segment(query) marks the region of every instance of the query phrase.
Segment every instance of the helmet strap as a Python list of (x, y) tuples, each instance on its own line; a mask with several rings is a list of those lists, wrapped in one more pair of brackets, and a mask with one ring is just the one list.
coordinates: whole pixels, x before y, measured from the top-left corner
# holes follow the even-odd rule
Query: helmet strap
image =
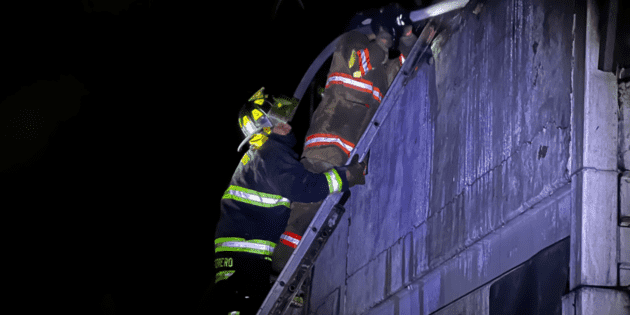
[(254, 134), (252, 138), (249, 140), (249, 144), (255, 149), (260, 149), (268, 139), (269, 138), (265, 135), (261, 133), (256, 133), (258, 134)]

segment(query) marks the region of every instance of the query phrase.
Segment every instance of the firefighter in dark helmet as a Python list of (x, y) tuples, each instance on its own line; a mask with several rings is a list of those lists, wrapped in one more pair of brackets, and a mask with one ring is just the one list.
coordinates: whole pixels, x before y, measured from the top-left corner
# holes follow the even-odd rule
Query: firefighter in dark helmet
[(355, 163), (347, 166), (330, 168), (320, 173), (309, 172), (299, 161), (299, 155), (292, 149), (296, 141), (289, 122), (297, 105), (297, 100), (265, 96), (263, 87), (250, 98), (240, 111), (239, 124), (245, 137), (238, 150), (249, 143), (249, 149), (243, 156), (220, 202), (220, 217), (216, 228), (214, 246), (216, 280), (207, 299), (203, 299), (199, 309), (200, 313), (217, 314), (255, 314), (271, 288), (270, 275), (274, 249), (286, 227), (292, 202), (310, 203), (324, 200), (329, 194), (347, 191), (352, 185), (364, 183), (364, 163)]

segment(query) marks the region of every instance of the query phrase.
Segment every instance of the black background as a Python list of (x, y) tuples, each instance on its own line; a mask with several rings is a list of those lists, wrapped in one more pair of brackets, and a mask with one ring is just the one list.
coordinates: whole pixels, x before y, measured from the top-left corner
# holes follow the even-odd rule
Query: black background
[[(283, 0), (274, 16), (275, 1), (181, 2), (128, 0), (106, 1), (21, 1), (2, 7), (2, 89), (0, 115), (0, 158), (5, 160), (0, 175), (3, 220), (6, 306), (16, 307), (21, 313), (52, 312), (103, 315), (103, 305), (117, 314), (189, 313), (213, 279), (212, 266), (213, 236), (221, 197), (240, 158), (236, 150), (242, 138), (236, 122), (237, 113), (244, 101), (263, 85), (272, 94), (291, 95), (312, 61), (329, 42), (339, 35), (355, 12), (381, 6), (389, 1), (360, 1), (304, 0), (304, 10), (297, 0)], [(44, 126), (30, 139), (20, 138), (12, 123), (23, 108), (44, 108), (37, 121)], [(62, 75), (81, 83), (78, 88), (60, 91), (81, 96), (74, 105), (65, 98), (38, 92), (44, 86), (56, 87)], [(19, 90), (36, 85), (25, 95)]]

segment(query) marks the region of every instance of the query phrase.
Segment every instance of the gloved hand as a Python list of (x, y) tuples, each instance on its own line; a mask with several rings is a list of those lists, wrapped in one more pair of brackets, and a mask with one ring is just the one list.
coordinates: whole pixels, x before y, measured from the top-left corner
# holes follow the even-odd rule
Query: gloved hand
[(351, 187), (358, 184), (361, 185), (365, 184), (365, 177), (364, 173), (367, 165), (366, 161), (358, 163), (359, 156), (355, 155), (352, 160), (350, 164), (346, 168), (346, 176), (350, 186)]

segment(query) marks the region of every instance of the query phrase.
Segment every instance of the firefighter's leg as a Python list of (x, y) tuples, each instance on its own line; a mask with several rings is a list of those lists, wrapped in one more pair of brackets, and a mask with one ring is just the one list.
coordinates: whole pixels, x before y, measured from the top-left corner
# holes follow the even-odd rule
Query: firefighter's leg
[[(323, 202), (307, 203), (292, 202), (291, 207), (291, 212), (287, 227), (279, 242), (274, 250), (272, 262), (273, 273), (279, 274), (282, 270), (307, 229), (322, 203)], [(331, 169), (335, 165), (322, 160), (305, 157), (301, 161), (308, 171), (320, 173)], [(339, 163), (337, 165), (342, 165), (346, 162), (343, 157), (339, 158), (334, 157), (329, 160)]]
[(231, 312), (240, 312), (241, 315), (250, 314), (255, 314), (266, 297), (271, 287), (269, 280), (269, 276), (271, 271), (271, 263), (267, 257), (261, 255), (236, 252), (220, 252), (215, 255), (216, 282), (207, 295), (202, 301), (197, 311), (198, 314), (231, 314)]
[(279, 274), (285, 266), (294, 250), (296, 248), (314, 216), (319, 208), (322, 202), (312, 203), (303, 203), (293, 202), (291, 206), (291, 217), (280, 242), (277, 244), (273, 254), (272, 263), (273, 272)]

